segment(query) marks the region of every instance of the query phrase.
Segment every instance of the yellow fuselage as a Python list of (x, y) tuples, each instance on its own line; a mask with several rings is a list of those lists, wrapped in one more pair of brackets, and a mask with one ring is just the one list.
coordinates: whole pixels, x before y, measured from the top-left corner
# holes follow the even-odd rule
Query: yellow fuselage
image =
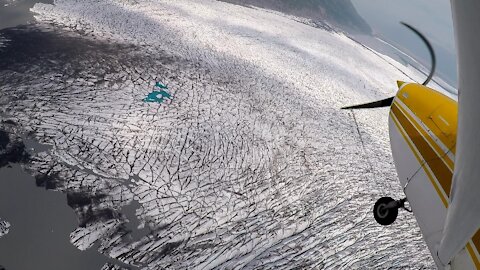
[[(390, 136), (392, 151), (400, 182), (414, 211), (416, 217), (428, 246), (433, 253), (439, 242), (442, 234), (446, 213), (448, 207), (454, 169), (456, 139), (457, 134), (458, 105), (455, 100), (437, 91), (419, 84), (398, 82), (399, 90), (392, 104), (390, 112)], [(467, 256), (473, 268), (480, 269), (479, 251), (480, 247), (480, 232), (477, 232), (466, 246)]]

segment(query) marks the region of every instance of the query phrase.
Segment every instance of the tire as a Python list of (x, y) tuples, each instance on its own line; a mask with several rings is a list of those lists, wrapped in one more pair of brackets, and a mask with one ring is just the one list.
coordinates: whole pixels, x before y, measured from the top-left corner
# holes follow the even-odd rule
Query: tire
[(398, 215), (398, 208), (393, 208), (385, 209), (386, 206), (390, 203), (396, 201), (390, 197), (381, 197), (375, 204), (373, 210), (374, 217), (378, 224), (386, 226), (392, 224), (396, 219)]

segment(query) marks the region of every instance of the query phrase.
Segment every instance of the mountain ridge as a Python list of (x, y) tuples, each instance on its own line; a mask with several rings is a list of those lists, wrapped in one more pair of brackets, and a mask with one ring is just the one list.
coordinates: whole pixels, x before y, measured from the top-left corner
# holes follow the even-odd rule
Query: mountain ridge
[(326, 21), (341, 29), (351, 33), (372, 34), (372, 29), (368, 24), (358, 13), (350, 0), (338, 0), (334, 1), (326, 0), (254, 0), (218, 0), (220, 1), (247, 6), (254, 6), (262, 8), (270, 9), (297, 16), (303, 17), (314, 20), (322, 21)]

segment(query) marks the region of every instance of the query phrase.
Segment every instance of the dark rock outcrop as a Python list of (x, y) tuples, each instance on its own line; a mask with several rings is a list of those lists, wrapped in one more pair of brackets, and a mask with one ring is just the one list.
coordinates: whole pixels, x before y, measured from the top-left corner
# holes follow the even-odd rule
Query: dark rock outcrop
[(13, 163), (24, 162), (28, 160), (29, 156), (25, 150), (25, 146), (20, 137), (16, 137), (0, 127), (0, 168), (6, 166), (9, 162)]

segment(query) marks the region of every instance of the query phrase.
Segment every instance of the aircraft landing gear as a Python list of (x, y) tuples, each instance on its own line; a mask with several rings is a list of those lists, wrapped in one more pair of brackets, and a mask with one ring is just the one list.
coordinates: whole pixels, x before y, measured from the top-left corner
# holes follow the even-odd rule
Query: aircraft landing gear
[(399, 200), (395, 200), (390, 197), (382, 197), (375, 203), (373, 211), (374, 217), (377, 222), (382, 225), (389, 225), (393, 223), (396, 219), (398, 215), (398, 208), (402, 208), (410, 212), (412, 211), (404, 207), (407, 200), (406, 198)]

